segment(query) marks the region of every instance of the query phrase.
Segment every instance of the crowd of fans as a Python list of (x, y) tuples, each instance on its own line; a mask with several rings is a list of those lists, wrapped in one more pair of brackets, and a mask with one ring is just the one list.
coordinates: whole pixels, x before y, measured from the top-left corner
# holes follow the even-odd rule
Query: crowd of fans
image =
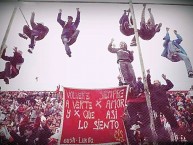
[[(185, 133), (184, 131), (185, 134), (189, 134), (190, 138), (181, 137), (183, 136), (183, 132), (182, 134), (175, 137), (176, 140), (190, 141), (193, 142), (193, 136), (190, 134), (193, 134), (193, 94), (191, 92), (193, 89), (193, 87), (190, 87), (192, 88), (188, 91), (180, 92), (170, 92), (168, 97), (170, 102), (171, 108), (173, 112), (180, 127), (180, 128), (184, 129)], [(165, 123), (167, 123), (166, 120)]]
[[(0, 144), (3, 145), (52, 145), (57, 144), (59, 138), (61, 121), (62, 115), (62, 92), (58, 92), (54, 91), (51, 92), (47, 91), (43, 92), (31, 91), (1, 91), (0, 94)], [(180, 127), (186, 130), (186, 133), (193, 134), (193, 85), (189, 91), (168, 91), (168, 97), (170, 104), (170, 106)], [(187, 138), (183, 134), (174, 135), (175, 141), (185, 142), (189, 140), (193, 142), (193, 140)], [(160, 115), (161, 122), (166, 129), (170, 126), (167, 121), (163, 114)]]
[(168, 130), (168, 133), (172, 136), (171, 134), (173, 134), (173, 138), (170, 138), (175, 142), (189, 142), (193, 143), (193, 96), (192, 92), (193, 90), (193, 86), (192, 86), (189, 91), (169, 91), (168, 94), (168, 99), (170, 104), (170, 108), (172, 111), (180, 127), (178, 134), (174, 132), (171, 132), (171, 127), (170, 125), (163, 114), (161, 112), (160, 117), (161, 123), (166, 130)]
[(59, 136), (59, 128), (61, 123), (62, 111), (62, 92), (56, 92), (54, 91), (50, 92), (46, 91), (46, 92), (22, 91), (15, 91), (13, 92), (9, 91), (4, 92), (0, 92), (0, 144), (3, 145), (53, 145), (57, 143)]

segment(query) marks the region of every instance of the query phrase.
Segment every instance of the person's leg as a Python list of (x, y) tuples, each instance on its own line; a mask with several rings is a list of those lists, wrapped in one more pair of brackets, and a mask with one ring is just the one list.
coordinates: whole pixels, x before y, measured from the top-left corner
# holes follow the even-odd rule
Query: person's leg
[(30, 26), (24, 25), (23, 30), (23, 34), (21, 33), (19, 33), (19, 36), (25, 39), (27, 39), (31, 37), (31, 29), (28, 27)]
[(154, 29), (155, 25), (155, 22), (154, 17), (151, 11), (151, 8), (148, 8), (149, 13), (150, 17), (148, 20), (148, 25), (150, 30)]
[(144, 27), (146, 22), (145, 21), (145, 14), (146, 4), (143, 4), (143, 8), (142, 12), (141, 17), (140, 27)]
[(125, 62), (120, 62), (119, 65), (120, 74), (123, 76), (124, 80), (123, 84), (124, 83), (125, 83), (129, 85), (131, 86), (129, 87), (134, 87), (136, 83), (136, 79), (134, 71), (132, 66), (131, 63)]
[(36, 23), (34, 21), (35, 17), (35, 13), (34, 12), (31, 14), (30, 23), (33, 30), (36, 26)]
[(125, 25), (124, 25), (127, 17), (126, 12), (126, 10), (124, 10), (124, 13), (119, 20), (120, 28), (120, 32), (125, 35), (124, 31), (125, 33)]
[(5, 75), (5, 73), (6, 72), (2, 71), (0, 73), (0, 79), (4, 79)]
[[(188, 56), (182, 53), (177, 53), (180, 58), (184, 61), (187, 71), (189, 77), (193, 77), (193, 71), (191, 63)], [(191, 75), (191, 73), (192, 73), (192, 74)]]
[(32, 53), (33, 48), (34, 49), (36, 41), (36, 38), (40, 36), (41, 35), (41, 31), (39, 30), (34, 29), (32, 30), (31, 31), (31, 35), (30, 40), (31, 38), (31, 44), (30, 42), (29, 48), (30, 48), (32, 49), (28, 49), (28, 52)]
[(6, 62), (5, 67), (5, 76), (10, 78), (11, 74), (11, 63), (10, 62)]
[(135, 73), (133, 67), (131, 63), (127, 63), (128, 69), (128, 75), (130, 79), (129, 79), (131, 83), (132, 81), (132, 86), (134, 86), (135, 88), (136, 84), (136, 78)]
[(11, 63), (10, 62), (6, 62), (5, 66), (4, 75), (4, 80), (6, 84), (9, 84), (9, 79), (11, 75)]
[(68, 39), (68, 44), (67, 42), (68, 46), (69, 46), (75, 43), (80, 32), (79, 30), (76, 30), (71, 37), (69, 41)]
[(31, 53), (32, 53), (33, 50), (35, 45), (35, 36), (31, 35), (30, 41), (31, 41), (29, 45), (29, 47), (28, 52)]
[(128, 17), (128, 15), (126, 15), (126, 10), (124, 10), (124, 14), (122, 16), (119, 21), (119, 24), (123, 26), (125, 22), (129, 22)]
[(124, 10), (124, 14), (122, 16), (119, 21), (120, 27), (120, 29), (121, 33), (127, 36), (133, 35), (134, 34), (134, 30), (135, 29), (131, 28), (131, 24), (129, 22), (129, 16), (130, 10), (128, 10), (128, 11), (128, 15), (126, 15), (127, 10), (126, 12), (126, 10)]
[(132, 97), (134, 97), (138, 95), (139, 94), (138, 91), (138, 87), (137, 87), (135, 74), (132, 66), (129, 62), (119, 62), (119, 70), (120, 74), (123, 79), (122, 82), (125, 85), (129, 85), (129, 95)]
[(62, 41), (65, 47), (66, 54), (70, 57), (71, 57), (71, 52), (70, 48), (68, 44), (68, 39), (66, 37), (62, 37)]

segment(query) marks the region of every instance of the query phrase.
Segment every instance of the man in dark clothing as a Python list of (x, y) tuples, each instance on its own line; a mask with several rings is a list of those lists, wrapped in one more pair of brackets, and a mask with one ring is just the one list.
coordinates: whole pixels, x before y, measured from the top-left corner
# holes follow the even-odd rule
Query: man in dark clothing
[(62, 41), (65, 47), (65, 50), (68, 56), (71, 57), (71, 51), (69, 46), (76, 42), (76, 40), (78, 36), (80, 31), (78, 30), (77, 29), (78, 26), (80, 21), (80, 13), (79, 8), (75, 9), (77, 10), (77, 16), (75, 22), (73, 22), (73, 18), (72, 16), (68, 16), (68, 21), (66, 22), (61, 19), (62, 11), (60, 8), (57, 18), (57, 22), (62, 26), (63, 30), (61, 36)]
[[(146, 23), (145, 18), (145, 12), (146, 4), (143, 4), (143, 8), (141, 16), (140, 29), (141, 30), (138, 30), (139, 37), (144, 40), (148, 40), (152, 39), (157, 32), (159, 32), (162, 25), (162, 23), (156, 24), (155, 23), (154, 17), (153, 16), (151, 12), (151, 8), (148, 8), (149, 13), (150, 17)], [(135, 36), (134, 36), (130, 45), (131, 46), (136, 46), (136, 41)]]
[[(124, 10), (124, 12), (119, 21), (120, 27), (120, 29), (121, 33), (125, 35), (125, 36), (129, 36), (134, 34), (134, 29), (132, 25), (133, 25), (132, 22), (133, 21), (130, 21), (129, 20), (130, 9), (128, 10)], [(128, 11), (128, 15), (127, 13)], [(131, 20), (133, 19), (130, 19)]]
[(147, 70), (147, 82), (150, 93), (150, 96), (153, 110), (157, 113), (156, 123), (155, 124), (158, 136), (158, 140), (164, 141), (162, 139), (162, 137), (166, 135), (164, 134), (163, 133), (163, 126), (161, 126), (160, 119), (160, 113), (161, 113), (165, 116), (171, 127), (173, 131), (178, 131), (176, 130), (180, 127), (179, 126), (174, 115), (171, 110), (170, 107), (168, 99), (166, 92), (171, 89), (172, 89), (174, 85), (173, 84), (171, 81), (166, 78), (166, 75), (162, 74), (163, 79), (166, 81), (166, 85), (161, 85), (160, 81), (156, 79), (152, 85), (151, 80), (150, 70)]
[(4, 46), (4, 48), (1, 58), (6, 61), (9, 61), (7, 62), (6, 62), (4, 71), (0, 72), (0, 79), (4, 79), (5, 83), (8, 84), (9, 84), (9, 79), (12, 78), (16, 77), (19, 74), (20, 68), (24, 61), (24, 58), (22, 56), (22, 51), (18, 50), (17, 51), (17, 47), (14, 47), (14, 55), (12, 57), (8, 56), (5, 55), (6, 50), (7, 46)]
[(23, 30), (23, 34), (21, 33), (19, 33), (19, 36), (25, 39), (26, 39), (30, 38), (31, 40), (31, 42), (29, 46), (28, 52), (31, 53), (32, 53), (32, 49), (33, 50), (35, 45), (35, 41), (37, 41), (41, 40), (46, 36), (49, 31), (49, 28), (48, 27), (43, 25), (43, 23), (36, 23), (34, 22), (35, 14), (33, 11), (31, 17), (30, 22), (32, 29), (29, 29), (31, 28), (27, 25), (24, 25)]

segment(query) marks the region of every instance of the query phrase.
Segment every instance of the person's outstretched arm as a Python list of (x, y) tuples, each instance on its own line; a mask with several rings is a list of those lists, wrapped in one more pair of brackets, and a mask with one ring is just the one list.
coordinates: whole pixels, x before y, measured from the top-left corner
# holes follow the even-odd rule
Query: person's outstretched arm
[(169, 79), (167, 79), (165, 74), (162, 74), (162, 78), (166, 81), (166, 85), (164, 85), (166, 91), (167, 91), (173, 88), (174, 85), (173, 84)]
[(76, 28), (78, 27), (80, 20), (80, 13), (79, 8), (76, 8), (77, 12), (76, 20), (75, 20), (74, 24)]
[(112, 47), (113, 45), (114, 39), (112, 37), (111, 41), (108, 46), (108, 51), (112, 53), (117, 53), (118, 49)]
[(12, 59), (13, 58), (5, 55), (7, 46), (5, 46), (5, 47), (2, 54), (1, 58), (6, 61), (11, 61)]
[(63, 27), (64, 27), (65, 23), (66, 22), (61, 19), (62, 11), (60, 8), (59, 11), (57, 18), (57, 22)]

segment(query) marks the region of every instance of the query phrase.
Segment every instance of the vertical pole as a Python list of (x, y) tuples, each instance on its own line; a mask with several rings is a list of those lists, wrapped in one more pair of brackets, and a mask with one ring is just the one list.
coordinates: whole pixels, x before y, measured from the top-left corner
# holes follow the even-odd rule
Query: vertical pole
[(157, 135), (155, 129), (153, 114), (152, 107), (150, 99), (150, 95), (147, 82), (146, 75), (144, 67), (143, 59), (141, 50), (139, 41), (139, 37), (137, 28), (136, 21), (134, 13), (133, 5), (132, 4), (132, 0), (130, 0), (129, 4), (130, 6), (131, 13), (133, 21), (135, 36), (138, 49), (139, 54), (139, 58), (141, 67), (142, 74), (144, 83), (145, 93), (147, 105), (149, 112), (150, 121), (150, 125), (153, 137), (155, 140), (157, 137)]
[(1, 45), (0, 52), (0, 59), (1, 57), (4, 45), (6, 44), (7, 39), (11, 26), (16, 12), (17, 8), (15, 7), (13, 11), (12, 15), (10, 19), (9, 24), (7, 28), (6, 32)]

